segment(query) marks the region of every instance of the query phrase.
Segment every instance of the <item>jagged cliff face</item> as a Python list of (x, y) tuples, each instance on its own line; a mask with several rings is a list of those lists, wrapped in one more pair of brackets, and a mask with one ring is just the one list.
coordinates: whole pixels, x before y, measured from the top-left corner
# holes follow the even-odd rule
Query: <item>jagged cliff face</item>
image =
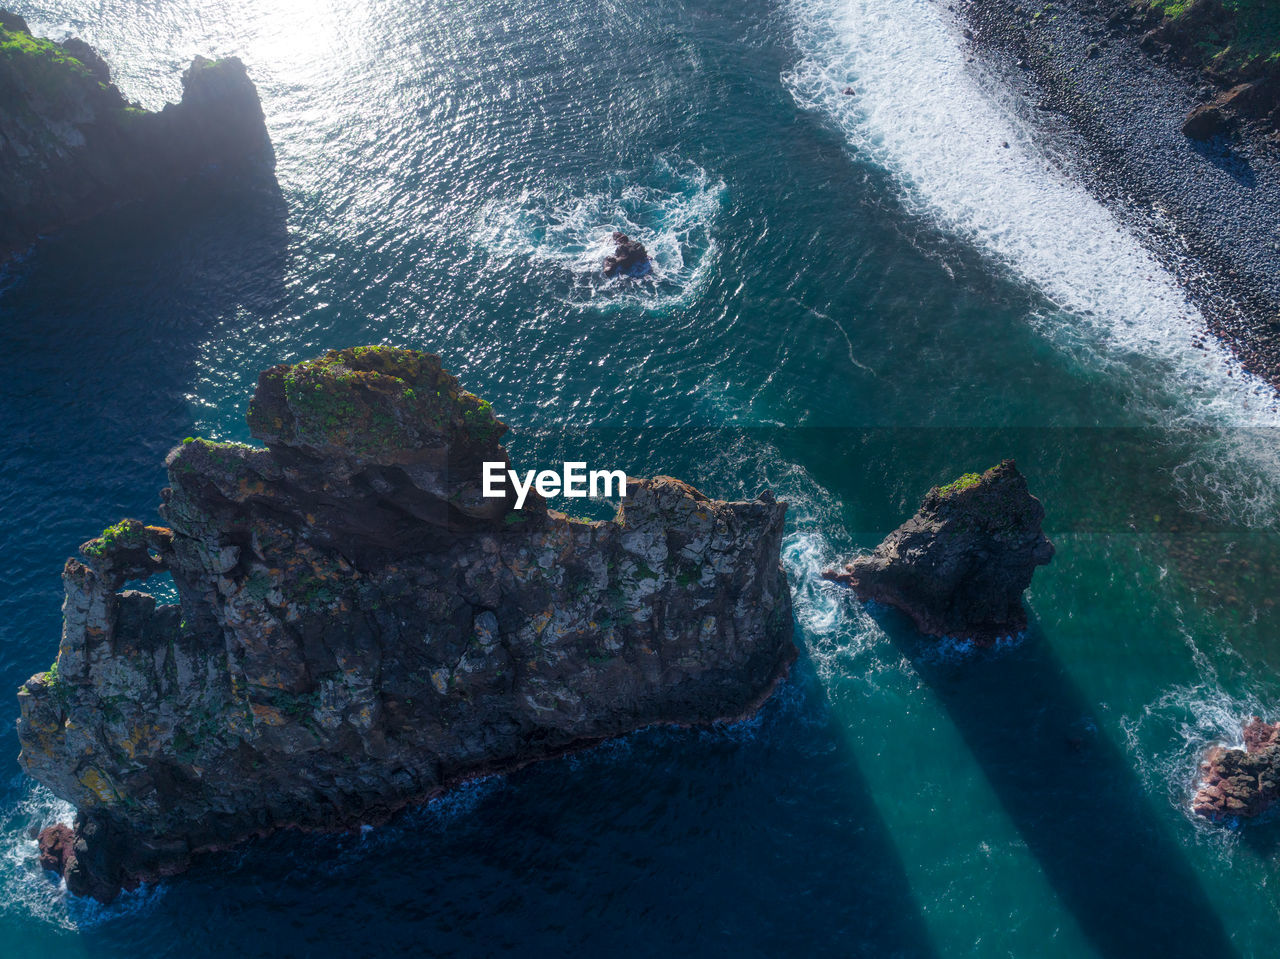
[[(86, 545), (66, 566), (65, 628), (54, 669), (31, 678), (20, 692), (22, 766), (82, 812), (66, 872), (70, 888), (108, 898), (123, 884), (183, 868), (191, 854), (285, 825), (326, 828), (379, 819), (398, 807), (471, 775), (510, 767), (656, 722), (698, 723), (747, 714), (763, 699), (794, 656), (788, 588), (778, 560), (785, 506), (772, 501), (720, 503), (673, 479), (632, 480), (615, 522), (572, 521), (537, 500), (516, 511), (511, 500), (481, 498), (481, 462), (507, 459), (498, 441), (507, 428), (427, 353), (364, 347), (263, 373), (248, 417), (267, 449), (190, 440), (172, 452), (162, 511), (172, 529), (125, 521)], [(123, 584), (165, 570), (173, 574), (182, 605), (164, 606)]]
[(824, 577), (850, 585), (860, 599), (896, 607), (909, 615), (921, 633), (989, 643), (1027, 628), (1027, 617), (1022, 598), (1036, 567), (1049, 563), (1055, 550), (1043, 532), (1044, 509), (1040, 501), (1030, 494), (1025, 479), (1010, 460), (979, 474), (968, 474), (945, 486), (930, 489), (918, 513), (889, 535), (870, 555), (856, 558), (841, 570), (826, 570)]
[(272, 162), (272, 152), (258, 95), (239, 59), (212, 61), (198, 56), (183, 76), (183, 101), (153, 114), (127, 102), (110, 82), (108, 67), (88, 45), (75, 39), (59, 44), (31, 36), (23, 19), (0, 11), (0, 254), (20, 247), (40, 233), (146, 195), (209, 167)]

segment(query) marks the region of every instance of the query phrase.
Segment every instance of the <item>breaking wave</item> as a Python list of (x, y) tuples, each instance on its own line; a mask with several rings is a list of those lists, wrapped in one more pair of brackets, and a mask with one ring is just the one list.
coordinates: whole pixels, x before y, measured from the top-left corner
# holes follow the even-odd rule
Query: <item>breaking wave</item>
[(968, 66), (958, 33), (940, 5), (924, 0), (791, 0), (789, 6), (802, 59), (785, 80), (797, 102), (830, 118), (857, 152), (888, 171), (899, 183), (907, 209), (964, 238), (1039, 289), (1052, 306), (1030, 319), (1041, 333), (1088, 368), (1132, 381), (1143, 416), (1162, 426), (1186, 423), (1238, 426), (1280, 423), (1276, 394), (1266, 383), (1246, 374), (1224, 348), (1199, 349), (1193, 341), (1205, 332), (1204, 320), (1167, 271), (1108, 210), (1046, 157), (1026, 124)]

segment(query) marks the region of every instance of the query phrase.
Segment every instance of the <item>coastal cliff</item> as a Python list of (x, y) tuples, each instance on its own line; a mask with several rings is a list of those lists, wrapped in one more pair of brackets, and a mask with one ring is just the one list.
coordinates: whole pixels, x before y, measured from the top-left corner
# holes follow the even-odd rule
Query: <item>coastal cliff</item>
[(1269, 0), (1129, 0), (1111, 14), (1116, 23), (1128, 21), (1141, 36), (1139, 46), (1153, 57), (1194, 67), (1221, 92), (1192, 110), (1183, 131), (1197, 140), (1228, 132), (1238, 123), (1258, 122), (1273, 133), (1280, 124), (1280, 15)]
[(1012, 461), (1005, 461), (981, 474), (969, 473), (946, 485), (930, 489), (918, 513), (889, 535), (869, 556), (858, 557), (841, 569), (824, 570), (823, 577), (850, 586), (859, 599), (890, 605), (905, 612), (923, 633), (987, 644), (1025, 629), (1028, 621), (1022, 598), (1036, 567), (1051, 562), (1055, 549), (1042, 531), (1044, 508), (1030, 493), (1025, 480)]
[(239, 59), (210, 60), (198, 56), (183, 75), (183, 100), (152, 113), (128, 102), (111, 82), (107, 65), (87, 44), (74, 38), (60, 44), (32, 36), (23, 18), (0, 10), (0, 256), (20, 249), (41, 234), (130, 201), (145, 197), (207, 169), (273, 165), (273, 154), (256, 90)]
[[(247, 418), (266, 449), (190, 438), (170, 453), (162, 509), (168, 528), (126, 520), (106, 530), (65, 564), (64, 634), (52, 669), (30, 678), (19, 692), (22, 768), (79, 809), (75, 825), (46, 828), (41, 843), (44, 864), (63, 871), (70, 891), (109, 900), (123, 887), (186, 869), (192, 856), (283, 827), (334, 829), (383, 820), (399, 808), (476, 775), (508, 769), (656, 723), (698, 724), (750, 714), (794, 660), (789, 591), (779, 558), (785, 506), (765, 493), (755, 502), (717, 502), (672, 477), (632, 480), (613, 522), (576, 520), (549, 509), (536, 493), (517, 511), (513, 499), (482, 497), (482, 463), (508, 460), (499, 440), (507, 429), (484, 402), (462, 390), (433, 354), (366, 346), (262, 373)], [(171, 573), (181, 603), (165, 606), (124, 584)]]

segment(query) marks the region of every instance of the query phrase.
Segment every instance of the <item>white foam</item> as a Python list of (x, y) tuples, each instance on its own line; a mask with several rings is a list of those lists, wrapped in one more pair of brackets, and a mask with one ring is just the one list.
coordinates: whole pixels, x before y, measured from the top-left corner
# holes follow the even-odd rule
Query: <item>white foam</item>
[(1191, 341), (1206, 325), (1172, 277), (1105, 207), (1046, 158), (1028, 127), (967, 62), (956, 28), (939, 6), (927, 0), (789, 0), (802, 61), (785, 79), (798, 103), (822, 112), (838, 126), (858, 153), (886, 169), (900, 183), (907, 208), (960, 235), (1034, 285), (1057, 307), (1035, 321), (1045, 335), (1092, 367), (1131, 381), (1145, 416), (1160, 425), (1189, 422), (1225, 425), (1280, 424), (1274, 390), (1245, 373), (1224, 348), (1196, 349)]
[(18, 798), (0, 810), (0, 914), (12, 914), (69, 930), (84, 929), (127, 915), (135, 915), (151, 909), (163, 894), (163, 885), (147, 885), (122, 895), (109, 905), (68, 895), (65, 883), (39, 867), (37, 841), (30, 836), (30, 831), (60, 822), (72, 823), (76, 812), (70, 804), (57, 798), (46, 788), (18, 775), (10, 784), (10, 790), (18, 794)]
[[(500, 258), (525, 260), (535, 267), (553, 267), (552, 282), (566, 281), (562, 298), (573, 304), (604, 308), (621, 303), (640, 303), (652, 309), (667, 309), (692, 300), (708, 276), (718, 250), (711, 229), (721, 205), (726, 185), (695, 165), (659, 157), (649, 175), (641, 180), (614, 176), (596, 190), (585, 190), (569, 185), (526, 190), (517, 198), (492, 200), (483, 207), (475, 223), (474, 241)], [(600, 275), (600, 263), (610, 251), (609, 238), (614, 231), (624, 232), (645, 245), (655, 266), (653, 277), (643, 280), (604, 280)]]
[[(1193, 812), (1190, 800), (1200, 781), (1199, 767), (1205, 752), (1214, 744), (1243, 749), (1243, 727), (1250, 717), (1257, 715), (1270, 718), (1267, 694), (1249, 689), (1234, 693), (1227, 692), (1219, 682), (1215, 671), (1201, 655), (1195, 659), (1203, 678), (1199, 682), (1170, 688), (1138, 714), (1122, 720), (1126, 744), (1147, 787), (1153, 794), (1163, 793), (1194, 827), (1197, 839), (1220, 846), (1224, 855), (1230, 855), (1234, 839), (1230, 833)], [(1143, 747), (1145, 742), (1160, 744), (1155, 751)]]

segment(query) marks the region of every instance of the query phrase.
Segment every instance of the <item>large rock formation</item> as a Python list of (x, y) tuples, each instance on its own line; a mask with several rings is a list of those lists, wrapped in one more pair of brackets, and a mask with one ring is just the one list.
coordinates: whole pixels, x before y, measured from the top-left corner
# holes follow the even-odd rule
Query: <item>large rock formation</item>
[(860, 599), (890, 605), (907, 613), (923, 633), (989, 643), (1027, 628), (1027, 617), (1021, 596), (1030, 583), (1035, 567), (1049, 563), (1055, 550), (1042, 531), (1044, 511), (1012, 461), (1006, 461), (980, 475), (968, 474), (945, 486), (931, 489), (917, 514), (889, 535), (869, 556), (858, 557), (841, 570), (826, 570), (823, 577), (850, 585)]
[(1193, 799), (1193, 809), (1198, 814), (1214, 820), (1256, 817), (1267, 811), (1280, 797), (1280, 724), (1268, 724), (1255, 715), (1244, 727), (1244, 748), (1240, 749), (1217, 745), (1207, 752), (1200, 767), (1201, 783)]
[(83, 41), (72, 39), (60, 44), (33, 37), (22, 18), (0, 11), (0, 255), (19, 249), (40, 234), (122, 203), (149, 195), (207, 168), (273, 164), (273, 155), (256, 89), (237, 58), (213, 61), (198, 56), (183, 76), (183, 101), (152, 114), (126, 101), (110, 82), (107, 64)]
[[(263, 372), (249, 412), (251, 430), (267, 449), (190, 439), (170, 453), (162, 511), (171, 529), (125, 520), (88, 543), (65, 566), (64, 632), (54, 667), (30, 679), (19, 693), (22, 767), (79, 809), (74, 836), (48, 832), (41, 848), (50, 864), (61, 864), (70, 890), (109, 899), (123, 886), (184, 869), (193, 854), (284, 826), (327, 829), (374, 821), (463, 779), (551, 756), (653, 723), (705, 723), (752, 713), (794, 659), (790, 599), (779, 555), (785, 507), (766, 494), (754, 502), (716, 502), (674, 478), (632, 480), (614, 521), (570, 520), (533, 493), (523, 507), (482, 495), (482, 462), (508, 460), (499, 439), (508, 428), (427, 354), (370, 346)], [(159, 606), (153, 597), (121, 586), (167, 570), (176, 584), (181, 605)]]

